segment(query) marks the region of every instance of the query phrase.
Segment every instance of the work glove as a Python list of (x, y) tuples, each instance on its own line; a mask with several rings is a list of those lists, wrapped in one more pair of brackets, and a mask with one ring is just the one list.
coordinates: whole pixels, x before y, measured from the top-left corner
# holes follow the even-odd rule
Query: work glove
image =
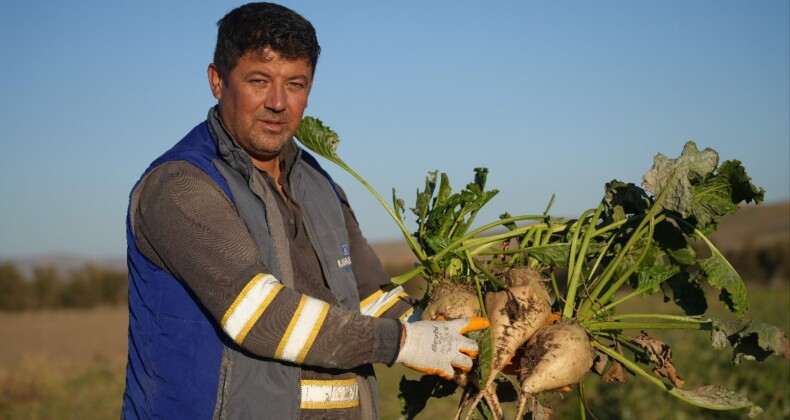
[(405, 341), (396, 360), (408, 367), (427, 374), (436, 374), (450, 381), (454, 376), (454, 367), (466, 371), (471, 370), (473, 363), (472, 358), (478, 354), (478, 344), (473, 340), (462, 335), (467, 332), (488, 328), (490, 322), (485, 318), (475, 317), (445, 321), (419, 321), (411, 323), (404, 323)]

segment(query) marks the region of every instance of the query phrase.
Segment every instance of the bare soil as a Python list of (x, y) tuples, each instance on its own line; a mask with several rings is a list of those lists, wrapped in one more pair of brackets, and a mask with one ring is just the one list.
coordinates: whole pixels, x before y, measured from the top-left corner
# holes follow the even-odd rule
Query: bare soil
[(126, 361), (127, 345), (128, 312), (125, 306), (111, 308), (98, 308), (86, 310), (60, 310), (11, 313), (0, 312), (0, 335), (3, 343), (0, 347), (0, 373), (7, 373), (19, 366), (34, 363), (38, 364), (45, 363), (63, 373), (81, 371), (99, 359), (114, 367), (123, 368)]

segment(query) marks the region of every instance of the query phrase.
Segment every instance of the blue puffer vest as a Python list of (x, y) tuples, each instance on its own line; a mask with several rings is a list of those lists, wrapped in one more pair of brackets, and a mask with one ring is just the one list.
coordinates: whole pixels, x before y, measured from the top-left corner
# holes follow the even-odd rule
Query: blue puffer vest
[[(145, 258), (137, 248), (131, 218), (127, 215), (127, 258), (129, 274), (129, 349), (123, 411), (124, 418), (204, 419), (215, 418), (253, 418), (296, 419), (299, 414), (300, 372), (298, 366), (257, 357), (243, 351), (229, 340), (216, 321), (201, 306), (183, 283)], [(287, 286), (291, 286), (290, 263), (278, 250), (287, 245), (273, 233), (272, 219), (279, 220), (279, 210), (252, 188), (252, 166), (245, 154), (227, 139), (213, 139), (207, 121), (197, 126), (172, 148), (152, 163), (143, 176), (164, 162), (179, 160), (188, 161), (210, 176), (231, 200), (246, 223), (268, 270)], [(348, 250), (348, 239), (342, 212), (333, 183), (311, 155), (302, 150), (289, 176), (294, 196), (304, 208), (305, 224), (331, 289), (344, 309), (359, 310), (359, 298), (353, 272), (325, 262), (340, 260)], [(375, 414), (375, 380), (365, 384), (372, 396), (372, 409)]]

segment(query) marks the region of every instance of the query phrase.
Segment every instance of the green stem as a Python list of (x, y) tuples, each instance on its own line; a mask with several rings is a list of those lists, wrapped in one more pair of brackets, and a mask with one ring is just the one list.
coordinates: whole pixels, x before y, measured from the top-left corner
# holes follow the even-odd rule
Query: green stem
[[(632, 219), (624, 219), (619, 221), (618, 221), (607, 225), (593, 232), (593, 236), (600, 236), (612, 230), (614, 230), (625, 224), (631, 220)], [(637, 217), (639, 216), (635, 216), (633, 217)]]
[[(571, 225), (569, 229), (572, 234), (569, 246), (568, 269), (568, 290), (572, 289), (570, 285), (573, 277), (572, 273), (575, 271), (576, 257), (578, 238), (583, 222), (592, 210), (588, 210), (583, 213), (579, 219)], [(571, 306), (571, 311), (574, 309)]]
[[(577, 260), (571, 272), (569, 279), (568, 289), (566, 293), (566, 301), (563, 310), (562, 317), (566, 319), (573, 317), (573, 312), (575, 308), (575, 300), (581, 277), (581, 269), (585, 262), (587, 249), (597, 222), (604, 208), (603, 202), (597, 208), (590, 220), (578, 252)], [(571, 250), (571, 255), (570, 260), (573, 261), (573, 251), (575, 248), (575, 244), (573, 244)], [(576, 232), (574, 235), (574, 242), (576, 241)], [(581, 230), (581, 224), (578, 229)]]
[(333, 161), (339, 166), (348, 172), (368, 189), (396, 222), (414, 255), (423, 263), (427, 260), (427, 256), (420, 246), (416, 242), (409, 231), (395, 212), (389, 205), (370, 184), (346, 164), (343, 160), (336, 156), (332, 156), (334, 157)]
[[(527, 220), (542, 220), (543, 216), (531, 215), (523, 215), (521, 216), (516, 216), (497, 220), (470, 231), (465, 234), (456, 240), (456, 242), (461, 242), (467, 240), (496, 227), (511, 223)], [(534, 224), (521, 227), (513, 230), (519, 230), (523, 232), (536, 225)]]
[[(648, 229), (647, 242), (639, 257), (618, 279), (610, 289), (618, 290), (636, 270), (640, 267), (650, 248), (654, 231), (655, 224), (654, 225), (652, 219)], [(643, 293), (647, 290), (643, 288), (638, 294), (632, 293), (626, 296), (626, 299), (622, 299), (615, 303), (619, 304), (631, 298)], [(608, 292), (601, 298), (600, 303), (605, 304), (613, 295)], [(595, 316), (613, 307), (617, 305), (608, 305), (601, 310), (596, 312)], [(591, 316), (589, 313), (583, 313), (582, 316), (586, 317)]]
[(418, 265), (407, 272), (392, 278), (391, 282), (395, 284), (402, 284), (408, 281), (421, 273), (426, 269), (426, 265)]
[[(593, 275), (597, 272), (613, 243), (617, 236), (611, 235), (607, 241), (605, 246), (599, 251), (598, 256), (590, 271), (591, 275)], [(602, 276), (598, 276), (590, 282), (586, 287), (594, 289), (600, 282)], [(596, 237), (595, 233), (593, 237)]]
[(526, 246), (533, 237), (535, 237), (537, 241), (542, 230), (541, 228), (537, 228), (528, 230), (519, 243), (519, 247), (522, 248)]
[[(616, 292), (627, 278), (623, 276), (613, 284), (609, 284), (609, 281), (613, 276), (627, 254), (645, 234), (645, 225), (652, 220), (654, 213), (658, 211), (658, 206), (652, 207), (649, 212), (640, 222), (626, 243), (611, 262), (609, 264), (596, 282), (596, 285), (586, 301), (581, 306), (579, 313), (589, 317), (592, 305), (596, 302), (606, 303)], [(602, 297), (601, 294), (608, 285), (609, 287)]]
[(724, 407), (711, 404), (707, 404), (691, 399), (679, 392), (679, 389), (665, 383), (660, 379), (650, 374), (624, 356), (593, 340), (593, 346), (613, 359), (618, 361), (625, 367), (631, 371), (646, 379), (653, 384), (677, 398), (692, 405), (708, 409), (717, 410), (730, 410), (737, 407)]
[[(457, 251), (460, 249), (465, 249), (484, 244), (498, 241), (520, 235), (522, 233), (541, 225), (534, 224), (512, 230), (503, 234), (486, 236), (478, 238), (475, 238), (476, 235), (489, 230), (497, 226), (519, 220), (535, 219), (536, 216), (522, 216), (503, 219), (497, 222), (490, 223), (480, 228), (476, 229), (457, 239), (448, 245), (438, 253), (431, 257), (433, 260), (438, 261), (448, 253)], [(462, 243), (463, 247), (459, 248)]]
[(556, 277), (553, 271), (550, 272), (550, 277), (552, 286), (554, 293), (554, 295), (558, 300), (561, 295), (560, 295), (558, 283), (556, 279)]
[(665, 314), (620, 314), (620, 315), (611, 316), (610, 320), (639, 319), (661, 319), (693, 323), (698, 323), (702, 324), (711, 322), (710, 319), (704, 319), (700, 317), (696, 316), (669, 315)]
[[(642, 220), (640, 222), (634, 232), (624, 246), (601, 276), (603, 280), (597, 285), (590, 297), (582, 306), (580, 310), (581, 313), (588, 313), (594, 301), (598, 300), (600, 294), (607, 285), (609, 280), (613, 275), (625, 256), (641, 237), (644, 233), (644, 226), (649, 221), (653, 223), (653, 220), (662, 209), (661, 204), (666, 196), (672, 184), (680, 172), (675, 172), (659, 195), (652, 204)], [(601, 302), (607, 302), (617, 291), (622, 283), (616, 285), (612, 285), (600, 299)]]
[(485, 264), (477, 260), (474, 260), (474, 264), (476, 268), (486, 276), (497, 288), (501, 289), (505, 289), (506, 285), (502, 284), (493, 273), (490, 272), (485, 266)]
[(676, 330), (710, 330), (710, 325), (698, 323), (678, 322), (629, 322), (607, 321), (602, 321), (600, 322), (594, 322), (584, 323), (585, 327), (591, 331), (625, 330), (628, 329), (661, 329), (665, 330), (669, 329)]

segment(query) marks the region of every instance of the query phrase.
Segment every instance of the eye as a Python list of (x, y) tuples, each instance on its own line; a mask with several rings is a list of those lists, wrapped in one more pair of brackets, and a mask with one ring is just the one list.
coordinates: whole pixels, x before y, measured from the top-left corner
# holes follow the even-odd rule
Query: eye
[(288, 86), (291, 90), (298, 91), (305, 89), (305, 84), (300, 82), (290, 82), (289, 81)]

